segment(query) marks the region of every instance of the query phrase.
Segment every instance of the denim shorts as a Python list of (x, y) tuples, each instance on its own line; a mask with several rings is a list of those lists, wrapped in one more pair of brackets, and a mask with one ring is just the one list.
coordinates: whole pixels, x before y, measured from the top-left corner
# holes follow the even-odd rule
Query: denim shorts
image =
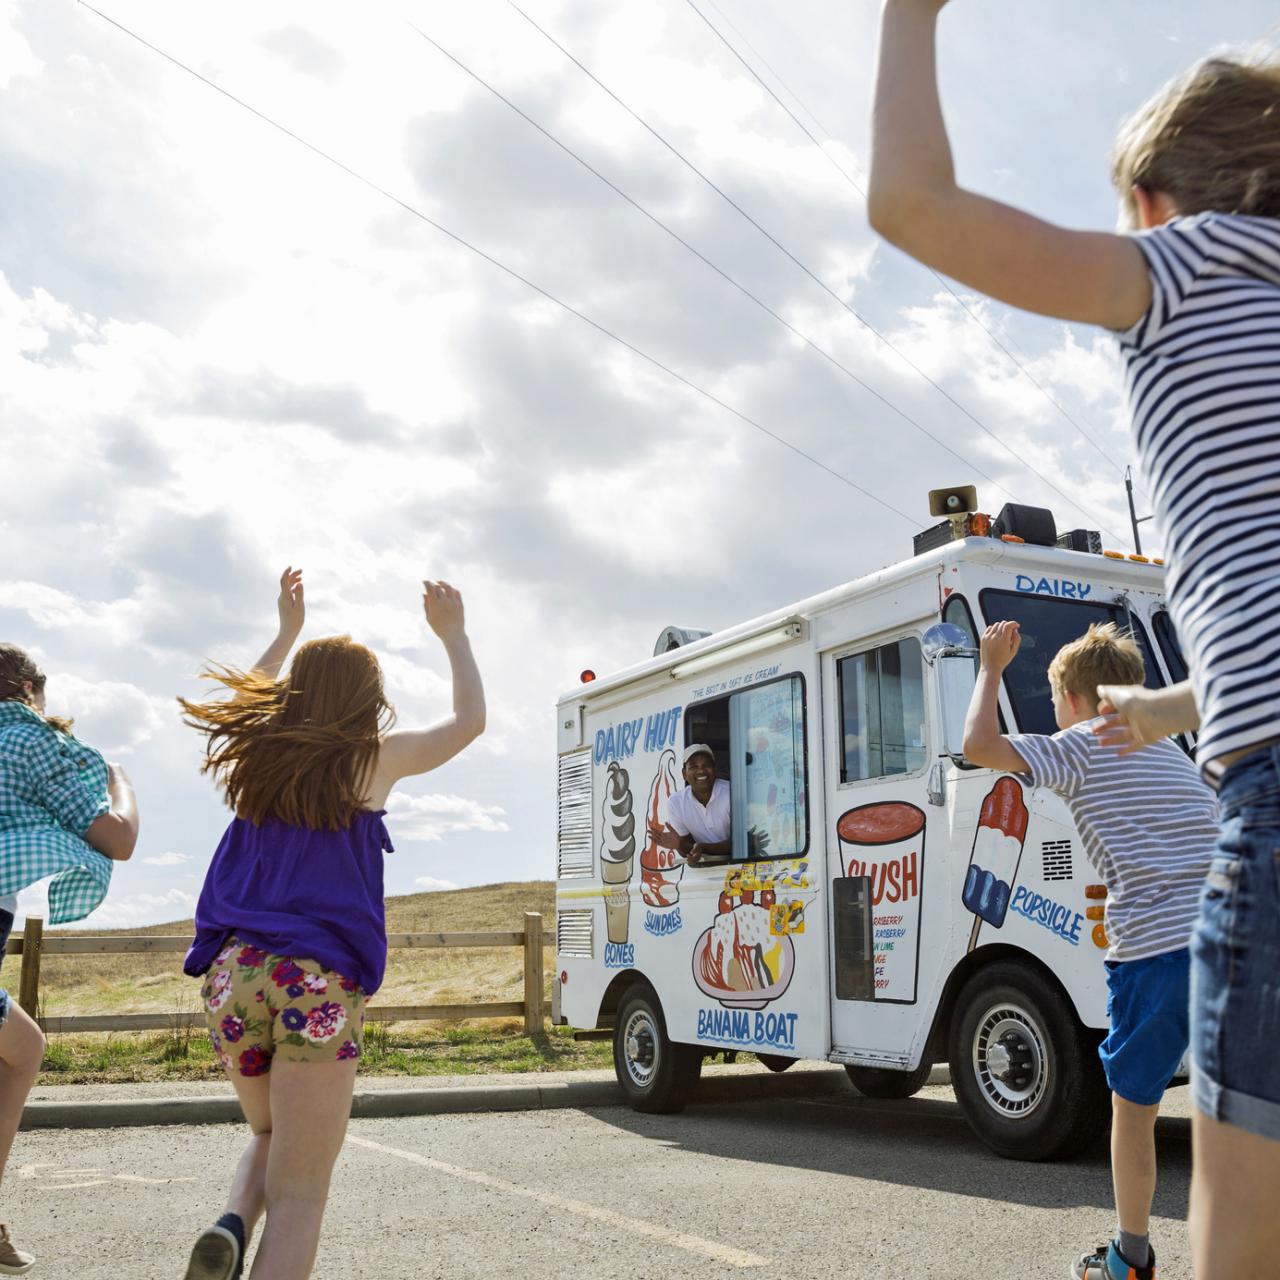
[(1201, 897), (1200, 914), (1192, 940), (1191, 1016), (1192, 1078), (1194, 1104), (1203, 1114), (1273, 1140), (1280, 1140), (1280, 936), (1280, 744), (1273, 744), (1234, 763), (1224, 773), (1220, 788), (1220, 836)]
[(1107, 962), (1109, 1033), (1098, 1049), (1109, 1087), (1122, 1098), (1139, 1105), (1158, 1104), (1187, 1051), (1189, 1032), (1189, 952), (1183, 948), (1171, 952), (1132, 961)]
[(8, 991), (0, 986), (0, 1027), (3, 1027), (8, 1018), (11, 1007), (11, 997)]

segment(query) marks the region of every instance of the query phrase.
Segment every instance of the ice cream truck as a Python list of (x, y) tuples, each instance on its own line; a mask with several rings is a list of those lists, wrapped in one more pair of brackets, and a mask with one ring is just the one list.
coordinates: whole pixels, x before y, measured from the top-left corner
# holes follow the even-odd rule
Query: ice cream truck
[[(877, 1098), (906, 1098), (921, 1088), (934, 1064), (949, 1063), (956, 1097), (973, 1130), (996, 1152), (1022, 1160), (1062, 1157), (1092, 1142), (1109, 1120), (1109, 1098), (1095, 1049), (1106, 1025), (1105, 894), (1062, 799), (1025, 778), (974, 766), (963, 757), (963, 721), (976, 676), (978, 636), (994, 620), (1017, 619), (1024, 641), (999, 694), (1002, 722), (1012, 732), (1055, 732), (1046, 667), (1057, 649), (1096, 622), (1114, 621), (1134, 634), (1152, 686), (1184, 679), (1185, 667), (1163, 599), (1161, 562), (1102, 549), (1094, 531), (1058, 532), (1050, 511), (1011, 504), (993, 518), (978, 511), (971, 486), (929, 495), (939, 522), (916, 536), (913, 557), (806, 600), (713, 634), (668, 627), (651, 658), (615, 673), (585, 680), (558, 700), (557, 955), (552, 1014), (556, 1023), (612, 1036), (617, 1080), (636, 1109), (671, 1112), (684, 1106), (706, 1057), (750, 1052), (775, 1071), (807, 1058), (842, 1063), (859, 1092)], [(709, 745), (730, 788), (731, 858), (719, 863), (688, 864), (667, 834), (670, 799), (683, 785), (680, 757), (693, 742)]]

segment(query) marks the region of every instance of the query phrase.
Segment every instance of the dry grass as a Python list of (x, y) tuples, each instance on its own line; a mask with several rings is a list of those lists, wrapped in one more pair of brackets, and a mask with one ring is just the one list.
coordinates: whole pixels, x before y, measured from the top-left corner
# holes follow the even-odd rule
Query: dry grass
[[(44, 955), (41, 966), (41, 1011), (46, 1017), (198, 1009), (197, 982), (181, 974), (181, 954)], [(523, 989), (523, 952), (518, 946), (480, 949), (397, 949), (390, 951), (386, 980), (374, 999), (382, 1005), (461, 1003), (522, 999)], [(555, 930), (554, 885), (548, 881), (530, 881), (393, 897), (387, 900), (388, 932), (463, 932), (522, 928), (525, 911), (541, 912), (546, 932)], [(194, 925), (190, 919), (113, 931), (51, 930), (49, 936), (118, 935), (191, 935)], [(16, 989), (18, 960), (10, 957), (5, 976)], [(554, 946), (544, 949), (545, 971), (549, 981), (554, 961)]]
[[(403, 1023), (385, 1027), (370, 1023), (363, 1073), (418, 1074), (553, 1070), (608, 1065), (608, 1045), (577, 1043), (560, 1029), (531, 1041), (516, 1021), (484, 1019), (465, 1023)], [(41, 1011), (45, 1016), (166, 1011), (199, 1011), (198, 982), (181, 974), (181, 954), (166, 955), (120, 954), (74, 956), (44, 955), (41, 967)], [(200, 1029), (193, 1035), (175, 1027), (171, 1032), (51, 1036), (41, 1083), (219, 1078), (220, 1073)], [(395, 949), (390, 952), (386, 979), (375, 1000), (382, 1005), (418, 1005), (520, 1000), (523, 996), (523, 951), (516, 946), (478, 949)], [(387, 899), (388, 932), (457, 932), (522, 929), (524, 911), (541, 912), (545, 931), (554, 931), (554, 885), (544, 880), (409, 895)], [(58, 930), (49, 935), (191, 935), (191, 920), (114, 931)], [(18, 961), (11, 957), (5, 977), (16, 989)], [(545, 973), (548, 982), (554, 961), (554, 946), (544, 949)]]

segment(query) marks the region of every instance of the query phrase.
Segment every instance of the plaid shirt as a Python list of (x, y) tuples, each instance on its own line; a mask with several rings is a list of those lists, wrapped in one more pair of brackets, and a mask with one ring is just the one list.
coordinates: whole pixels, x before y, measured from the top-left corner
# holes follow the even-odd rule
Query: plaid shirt
[(81, 838), (92, 823), (110, 810), (107, 788), (107, 766), (99, 752), (56, 730), (23, 702), (0, 700), (0, 896), (12, 894), (49, 876), (49, 922), (56, 925), (82, 919), (103, 902), (109, 886), (113, 863)]

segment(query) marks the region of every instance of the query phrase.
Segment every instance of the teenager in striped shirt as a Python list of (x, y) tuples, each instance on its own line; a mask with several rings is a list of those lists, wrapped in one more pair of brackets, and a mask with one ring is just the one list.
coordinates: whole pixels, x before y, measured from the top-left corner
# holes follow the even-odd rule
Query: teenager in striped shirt
[(1196, 763), (1219, 792), (1221, 831), (1192, 944), (1193, 1174), (1190, 1222), (1198, 1280), (1280, 1274), (1280, 1216), (1273, 1207), (1280, 1171), (1280, 888), (1273, 857), (1280, 844), (1280, 650), (1275, 603), (1280, 597), (1280, 61), (1210, 58), (1165, 88), (1126, 124), (1116, 144), (1112, 173), (1131, 235), (1072, 231), (966, 190), (957, 183), (939, 101), (935, 61), (936, 23), (948, 0), (884, 0), (868, 209), (876, 230), (933, 268), (1014, 306), (1115, 331), (1123, 354), (1135, 442), (1166, 540), (1170, 607), (1189, 661), (1192, 688), (1165, 692), (1153, 705), (1137, 690), (1110, 700), (1128, 719), (1131, 746), (1200, 722)]

